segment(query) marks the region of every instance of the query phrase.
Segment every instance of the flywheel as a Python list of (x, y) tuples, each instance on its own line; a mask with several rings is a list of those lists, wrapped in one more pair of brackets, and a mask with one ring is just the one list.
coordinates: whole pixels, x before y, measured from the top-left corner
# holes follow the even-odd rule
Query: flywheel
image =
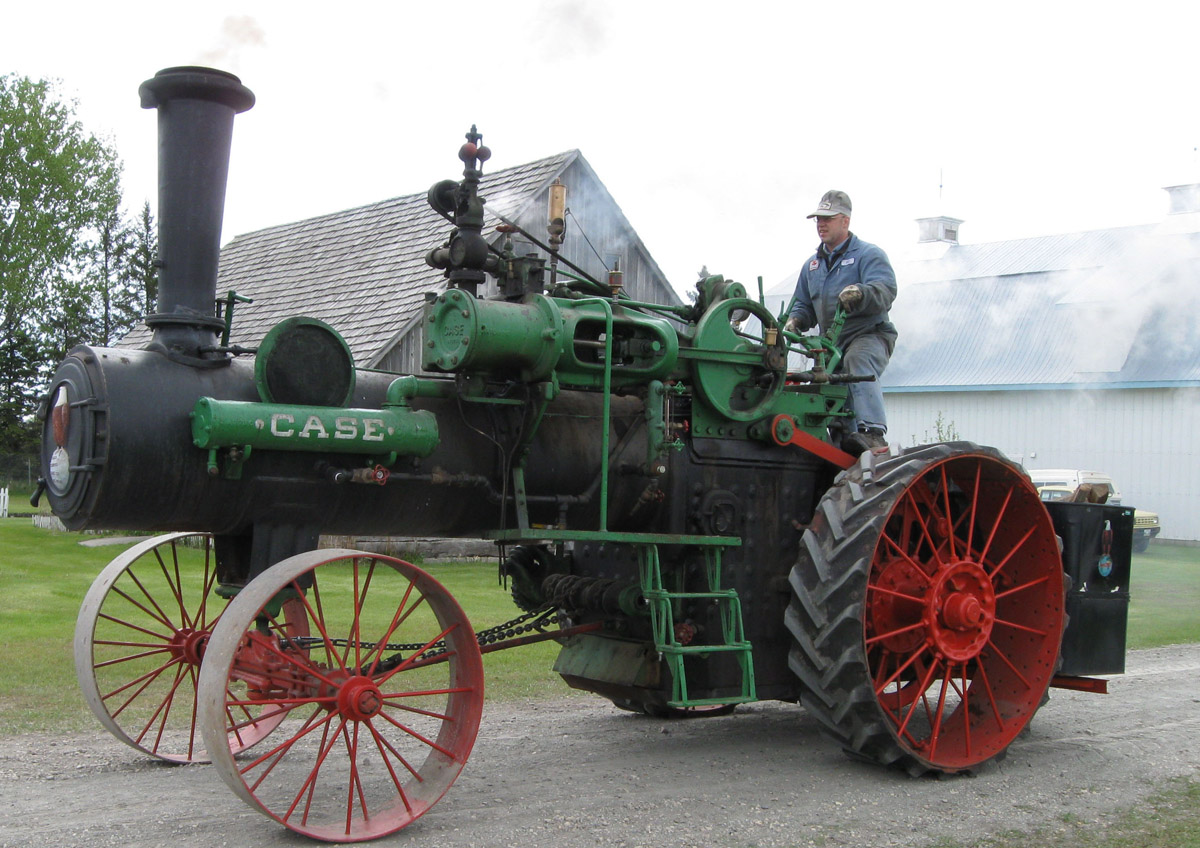
[(785, 620), (794, 640), (788, 663), (803, 685), (802, 703), (849, 754), (914, 773), (968, 771), (1003, 755), (1043, 701), (1056, 668), (1064, 624), (1064, 576), (1052, 523), (1027, 475), (995, 449), (953, 441), (866, 455), (837, 479), (819, 504), (790, 577), (793, 595)]

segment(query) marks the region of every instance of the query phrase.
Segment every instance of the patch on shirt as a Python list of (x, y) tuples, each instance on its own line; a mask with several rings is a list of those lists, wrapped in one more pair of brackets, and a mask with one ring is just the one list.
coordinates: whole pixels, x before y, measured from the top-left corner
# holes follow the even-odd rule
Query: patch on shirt
[(852, 265), (855, 261), (855, 257), (850, 257), (842, 260), (841, 265), (846, 266)]
[(811, 260), (809, 266), (809, 270), (814, 271), (818, 269), (819, 265), (819, 261), (815, 258)]

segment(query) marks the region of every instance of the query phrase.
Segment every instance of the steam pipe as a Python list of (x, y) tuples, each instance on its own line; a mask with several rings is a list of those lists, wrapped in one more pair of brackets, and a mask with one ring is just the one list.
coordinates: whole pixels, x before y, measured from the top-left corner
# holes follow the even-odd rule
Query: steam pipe
[(255, 97), (233, 74), (203, 67), (173, 67), (161, 71), (139, 87), (142, 108), (158, 109), (159, 175), (158, 220), (158, 261), (160, 272), (157, 312), (145, 318), (155, 335), (147, 347), (189, 364), (216, 364), (203, 358), (206, 349), (214, 347), (224, 324), (214, 314), (219, 251), (234, 115), (252, 108)]

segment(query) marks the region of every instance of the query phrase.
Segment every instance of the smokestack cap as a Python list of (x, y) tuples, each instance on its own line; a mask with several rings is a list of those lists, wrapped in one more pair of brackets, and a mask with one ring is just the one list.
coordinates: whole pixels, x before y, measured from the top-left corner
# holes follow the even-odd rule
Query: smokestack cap
[(249, 109), (255, 104), (255, 97), (252, 91), (242, 84), (238, 77), (230, 73), (210, 68), (194, 66), (181, 66), (161, 70), (151, 79), (144, 82), (139, 88), (142, 108), (153, 109), (170, 100), (179, 98), (203, 100), (222, 104), (239, 113)]
[(823, 195), (816, 211), (808, 215), (807, 218), (822, 217), (831, 217), (841, 214), (850, 217), (852, 208), (850, 198), (845, 192), (837, 190), (830, 190)]

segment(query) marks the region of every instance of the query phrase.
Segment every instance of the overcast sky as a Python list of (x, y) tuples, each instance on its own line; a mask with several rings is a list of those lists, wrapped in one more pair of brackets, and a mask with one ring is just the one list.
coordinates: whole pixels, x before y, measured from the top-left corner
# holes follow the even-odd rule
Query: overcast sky
[(678, 290), (689, 289), (700, 266), (750, 284), (761, 274), (769, 288), (798, 269), (817, 242), (808, 214), (826, 188), (842, 188), (853, 197), (853, 231), (899, 258), (916, 239), (915, 217), (944, 214), (963, 219), (964, 243), (1159, 221), (1167, 209), (1164, 185), (1200, 181), (1197, 36), (1198, 8), (1182, 3), (1053, 2), (957, 3), (664, 2), (615, 0), (451, 2), (119, 2), (101, 4), (11, 3), (0, 18), (0, 72), (60, 79), (89, 130), (111, 137), (124, 163), (126, 197), (132, 209), (156, 198), (154, 113), (138, 108), (137, 85), (163, 67), (199, 63), (234, 72), (257, 94), (257, 106), (236, 121), (224, 237), (426, 189), (435, 181), (461, 175), (455, 153), (470, 123), (479, 124), (497, 169), (579, 147)]

